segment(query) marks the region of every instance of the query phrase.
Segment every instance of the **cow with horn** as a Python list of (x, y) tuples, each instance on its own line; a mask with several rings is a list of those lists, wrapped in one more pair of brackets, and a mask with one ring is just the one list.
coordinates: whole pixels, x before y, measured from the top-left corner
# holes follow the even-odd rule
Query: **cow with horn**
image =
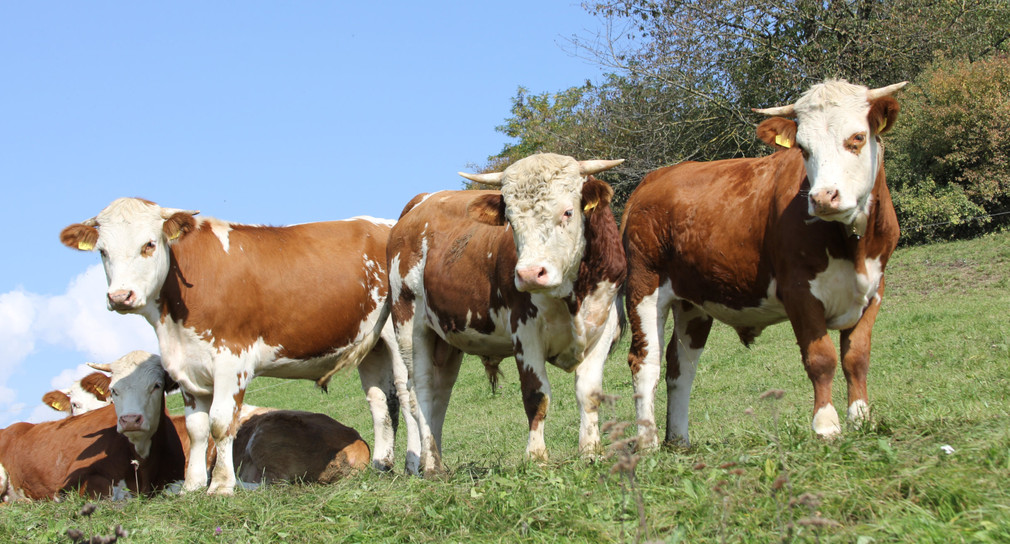
[(842, 429), (831, 400), (831, 388), (838, 358), (828, 330), (840, 330), (842, 365), (848, 388), (847, 417), (857, 426), (869, 417), (866, 383), (872, 331), (884, 291), (884, 269), (898, 241), (899, 229), (885, 178), (881, 135), (894, 126), (900, 106), (890, 95), (906, 83), (871, 90), (842, 80), (830, 80), (812, 87), (793, 104), (754, 111), (772, 116), (757, 127), (759, 137), (778, 151), (766, 157), (683, 163), (649, 173), (628, 199), (622, 224), (623, 243), (628, 256), (627, 311), (633, 334), (628, 361), (633, 375), (641, 446), (657, 445), (653, 404), (664, 352), (663, 341), (666, 318), (672, 310), (675, 328), (666, 350), (667, 422), (665, 440), (672, 443), (688, 444), (688, 400), (697, 365), (714, 318), (734, 327), (743, 343), (749, 346), (766, 326), (789, 320), (797, 339), (804, 367), (814, 389), (812, 428), (820, 436), (833, 436)]
[(619, 329), (615, 298), (626, 267), (617, 227), (610, 208), (612, 187), (591, 175), (615, 167), (623, 161), (581, 161), (552, 153), (527, 156), (500, 173), (462, 176), (472, 181), (501, 186), (501, 191), (450, 191), (418, 195), (409, 203), (391, 232), (388, 248), (392, 315), (402, 356), (412, 370), (422, 442), (421, 467), (427, 473), (442, 471), (441, 454), (442, 424), (464, 352), (481, 356), (493, 382), (501, 358), (515, 356), (529, 429), (527, 455), (538, 460), (547, 457), (543, 428), (551, 396), (545, 365), (549, 363), (575, 374), (575, 391), (581, 414), (579, 441), (581, 451), (592, 452), (599, 448), (598, 414), (604, 361)]

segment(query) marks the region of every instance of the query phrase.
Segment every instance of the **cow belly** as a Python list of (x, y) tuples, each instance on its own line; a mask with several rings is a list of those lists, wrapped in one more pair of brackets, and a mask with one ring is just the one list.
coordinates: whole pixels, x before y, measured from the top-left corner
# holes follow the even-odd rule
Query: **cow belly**
[[(756, 306), (737, 308), (730, 307), (719, 303), (707, 301), (691, 301), (715, 319), (738, 329), (755, 329), (759, 331), (766, 327), (785, 321), (787, 317), (783, 303), (775, 294), (777, 289), (777, 283), (773, 279), (766, 290), (766, 296), (760, 300)], [(681, 299), (674, 291), (673, 296)], [(663, 287), (668, 287), (670, 283), (666, 283)]]
[(854, 327), (872, 298), (876, 295), (882, 275), (880, 258), (866, 259), (863, 273), (857, 272), (852, 261), (841, 259), (834, 259), (829, 256), (827, 269), (817, 275), (810, 283), (810, 291), (824, 305), (827, 328), (842, 330)]

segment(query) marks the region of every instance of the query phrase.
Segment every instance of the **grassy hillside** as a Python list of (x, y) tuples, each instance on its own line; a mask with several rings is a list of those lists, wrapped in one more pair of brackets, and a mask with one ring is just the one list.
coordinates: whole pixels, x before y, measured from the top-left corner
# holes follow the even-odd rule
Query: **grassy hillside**
[[(611, 454), (590, 462), (576, 457), (578, 421), (571, 376), (552, 368), (553, 399), (546, 429), (551, 461), (543, 466), (524, 461), (526, 426), (515, 367), (506, 360), (501, 390), (492, 395), (478, 360), (465, 360), (445, 422), (444, 455), (450, 473), (441, 481), (402, 476), (402, 443), (396, 474), (367, 473), (334, 486), (279, 485), (222, 499), (198, 495), (154, 497), (122, 503), (102, 502), (91, 517), (79, 514), (84, 501), (10, 505), (0, 509), (0, 541), (67, 541), (67, 528), (106, 535), (119, 523), (130, 533), (129, 541), (172, 542), (558, 542), (632, 542), (639, 538), (663, 542), (1010, 542), (1010, 235), (1003, 234), (967, 241), (898, 250), (887, 270), (887, 293), (875, 330), (869, 382), (873, 424), (829, 442), (815, 438), (808, 428), (813, 395), (788, 324), (767, 329), (750, 350), (741, 346), (728, 326), (716, 324), (695, 382), (692, 401), (690, 450), (662, 450), (630, 458)], [(325, 412), (356, 428), (371, 442), (371, 423), (357, 377), (353, 372), (336, 377), (326, 395), (308, 383), (257, 378), (246, 399), (253, 404)], [(634, 421), (626, 339), (610, 357), (604, 388), (619, 399), (602, 414), (603, 420)], [(845, 407), (845, 385), (840, 370), (835, 381), (835, 406)], [(665, 414), (665, 387), (661, 384), (657, 414)], [(775, 388), (785, 392), (779, 400), (762, 394)]]

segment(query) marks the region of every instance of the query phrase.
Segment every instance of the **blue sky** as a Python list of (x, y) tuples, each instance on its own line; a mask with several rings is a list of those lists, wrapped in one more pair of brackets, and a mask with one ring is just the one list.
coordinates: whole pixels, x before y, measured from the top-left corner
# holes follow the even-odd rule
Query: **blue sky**
[(36, 421), (56, 415), (40, 404), (42, 393), (85, 374), (84, 361), (109, 361), (133, 349), (157, 350), (153, 332), (142, 318), (109, 313), (104, 306), (105, 280), (97, 254), (72, 251), (58, 242), (62, 227), (93, 216), (118, 196), (134, 196), (232, 221), (278, 225), (365, 215), (394, 218), (415, 193), (460, 188), (458, 172), (500, 150), (509, 139), (493, 130), (509, 115), (510, 101), (520, 84), (537, 93), (558, 91), (601, 76), (600, 68), (571, 54), (566, 38), (595, 35), (602, 24), (572, 1), (521, 0), (506, 2), (241, 2), (0, 2), (0, 205), (6, 225), (0, 272), (0, 428), (19, 420)]

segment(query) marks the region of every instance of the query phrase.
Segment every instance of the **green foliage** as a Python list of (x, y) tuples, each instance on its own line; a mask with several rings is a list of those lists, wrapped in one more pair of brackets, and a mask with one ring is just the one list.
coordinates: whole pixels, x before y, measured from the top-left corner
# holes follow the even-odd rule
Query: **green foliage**
[[(196, 494), (152, 497), (122, 502), (98, 501), (94, 514), (80, 513), (87, 501), (71, 497), (61, 502), (18, 503), (0, 506), (0, 542), (71, 542), (65, 532), (76, 528), (86, 537), (111, 534), (118, 523), (130, 534), (120, 542), (470, 542), (877, 542), (1010, 542), (1010, 376), (1010, 323), (1005, 318), (1010, 299), (1010, 232), (970, 240), (899, 249), (887, 265), (887, 291), (876, 326), (870, 375), (871, 423), (828, 442), (815, 437), (810, 429), (812, 393), (788, 324), (768, 328), (750, 349), (743, 347), (730, 327), (715, 325), (694, 382), (690, 417), (693, 448), (613, 455), (622, 438), (613, 431), (606, 454), (591, 461), (577, 458), (579, 417), (569, 374), (549, 367), (553, 396), (545, 427), (552, 461), (534, 465), (523, 458), (527, 432), (517, 375), (505, 364), (501, 391), (491, 396), (480, 361), (465, 359), (446, 417), (443, 444), (449, 475), (437, 481), (371, 471), (333, 485), (275, 485), (227, 498)], [(324, 412), (358, 429), (371, 444), (371, 418), (356, 376), (351, 372), (335, 376), (326, 395), (306, 381), (255, 378), (246, 400), (254, 404)], [(633, 393), (626, 362), (627, 338), (611, 354), (605, 370), (604, 391), (619, 398), (601, 408), (601, 420), (634, 426)], [(846, 395), (841, 371), (834, 381), (834, 405), (844, 411)], [(665, 396), (660, 385), (656, 413), (665, 414)], [(182, 410), (179, 395), (169, 397), (172, 412)], [(402, 430), (397, 455), (403, 459)]]
[[(1002, 217), (990, 218), (987, 214), (1010, 211), (1010, 55), (974, 61), (940, 59), (920, 75), (901, 97), (902, 111), (898, 124), (888, 142), (893, 144), (888, 173), (906, 243), (911, 243), (976, 234), (1010, 222)], [(926, 224), (930, 227), (920, 229), (915, 226)]]

